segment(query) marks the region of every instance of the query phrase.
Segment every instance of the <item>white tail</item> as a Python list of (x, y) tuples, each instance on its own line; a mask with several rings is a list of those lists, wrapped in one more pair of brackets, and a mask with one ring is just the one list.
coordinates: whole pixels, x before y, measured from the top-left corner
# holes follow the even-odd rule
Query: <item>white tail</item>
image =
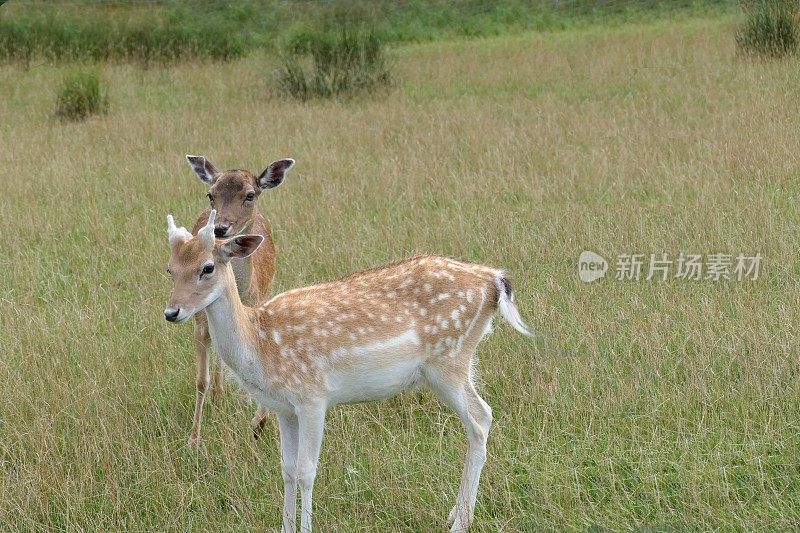
[(515, 295), (508, 279), (502, 271), (495, 276), (495, 281), (498, 292), (498, 308), (501, 315), (513, 328), (524, 335), (531, 337), (535, 337), (535, 332), (523, 320), (515, 303)]

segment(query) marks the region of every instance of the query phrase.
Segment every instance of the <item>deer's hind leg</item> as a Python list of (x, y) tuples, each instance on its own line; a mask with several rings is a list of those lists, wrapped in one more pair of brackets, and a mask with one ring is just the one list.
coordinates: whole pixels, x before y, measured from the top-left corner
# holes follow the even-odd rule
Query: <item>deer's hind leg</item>
[(223, 364), (220, 358), (216, 356), (214, 366), (211, 395), (212, 401), (216, 402), (220, 401), (223, 390), (224, 375), (223, 370)]
[(254, 439), (258, 440), (263, 432), (269, 413), (265, 408), (259, 406), (251, 421), (251, 427), (253, 434)]
[(492, 410), (478, 394), (472, 381), (471, 364), (472, 354), (463, 353), (446, 361), (442, 359), (426, 368), (424, 374), (426, 382), (431, 389), (442, 401), (453, 409), (459, 417), (467, 433), (468, 445), (467, 455), (455, 504), (447, 518), (452, 525), (451, 532), (460, 532), (467, 531), (473, 519), (480, 476), (486, 460), (486, 448), (488, 436), (492, 421)]

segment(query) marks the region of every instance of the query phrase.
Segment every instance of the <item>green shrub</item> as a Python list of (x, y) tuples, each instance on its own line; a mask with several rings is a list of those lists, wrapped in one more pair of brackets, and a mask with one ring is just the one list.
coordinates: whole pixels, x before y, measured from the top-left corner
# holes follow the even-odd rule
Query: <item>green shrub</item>
[(736, 36), (737, 46), (741, 52), (776, 57), (784, 56), (796, 52), (800, 39), (800, 34), (798, 30), (798, 0), (751, 0), (743, 4), (746, 19)]
[(75, 15), (52, 12), (43, 14), (33, 11), (28, 14), (19, 14), (12, 17), (0, 17), (0, 59), (28, 62), (34, 57), (41, 57), (51, 61), (72, 60), (116, 60), (141, 62), (146, 65), (152, 62), (166, 63), (178, 60), (197, 59), (227, 60), (242, 56), (246, 52), (240, 36), (228, 26), (214, 24), (214, 20), (201, 18), (195, 22), (189, 17), (179, 20), (174, 17), (164, 17), (153, 20), (119, 20), (95, 13), (81, 18)]
[(139, 62), (145, 64), (192, 60), (232, 60), (257, 47), (272, 48), (301, 27), (309, 27), (324, 33), (338, 33), (338, 28), (373, 27), (383, 42), (425, 41), (444, 37), (493, 35), (530, 29), (560, 29), (575, 25), (600, 24), (611, 21), (665, 16), (683, 10), (730, 9), (740, 0), (439, 0), (323, 0), (160, 0), (156, 2), (111, 2), (92, 0), (72, 0), (56, 2), (6, 2), (0, 9), (0, 61), (17, 61), (27, 64), (33, 59), (94, 61), (103, 60)]
[(69, 75), (64, 79), (57, 98), (55, 116), (63, 120), (84, 120), (90, 115), (107, 112), (108, 107), (108, 96), (101, 86), (101, 82), (96, 73), (80, 71)]
[(301, 99), (316, 97), (329, 97), (372, 90), (390, 85), (391, 78), (385, 57), (383, 42), (373, 30), (352, 30), (344, 28), (339, 30), (318, 33), (306, 32), (297, 35), (288, 42), (282, 55), (278, 79), (279, 88), (285, 93)]

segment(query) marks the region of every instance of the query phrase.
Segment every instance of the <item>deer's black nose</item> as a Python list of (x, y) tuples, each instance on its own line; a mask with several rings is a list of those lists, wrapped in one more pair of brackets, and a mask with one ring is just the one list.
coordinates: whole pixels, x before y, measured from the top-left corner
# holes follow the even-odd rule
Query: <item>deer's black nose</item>
[(219, 238), (224, 237), (230, 228), (230, 225), (219, 225), (215, 226), (214, 231), (215, 237)]
[(166, 320), (171, 322), (175, 322), (180, 312), (180, 308), (166, 308), (164, 311), (164, 315)]

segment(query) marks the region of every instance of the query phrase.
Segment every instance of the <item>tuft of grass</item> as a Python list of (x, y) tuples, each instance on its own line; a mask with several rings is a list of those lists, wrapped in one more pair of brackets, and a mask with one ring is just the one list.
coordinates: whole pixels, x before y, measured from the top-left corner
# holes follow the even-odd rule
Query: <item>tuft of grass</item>
[(318, 33), (302, 33), (291, 39), (282, 54), (278, 76), (278, 85), (281, 91), (296, 98), (305, 99), (316, 97), (331, 97), (368, 91), (388, 86), (392, 81), (385, 57), (383, 42), (373, 30), (352, 30), (344, 27), (337, 31)]
[(743, 3), (746, 19), (736, 36), (737, 47), (742, 52), (765, 56), (780, 57), (796, 53), (800, 39), (800, 32), (798, 28), (798, 2), (794, 0), (751, 0)]
[(55, 114), (59, 119), (75, 121), (83, 120), (92, 115), (108, 112), (108, 97), (106, 92), (103, 88), (99, 77), (96, 73), (87, 71), (77, 71), (66, 76), (63, 81), (57, 97)]

